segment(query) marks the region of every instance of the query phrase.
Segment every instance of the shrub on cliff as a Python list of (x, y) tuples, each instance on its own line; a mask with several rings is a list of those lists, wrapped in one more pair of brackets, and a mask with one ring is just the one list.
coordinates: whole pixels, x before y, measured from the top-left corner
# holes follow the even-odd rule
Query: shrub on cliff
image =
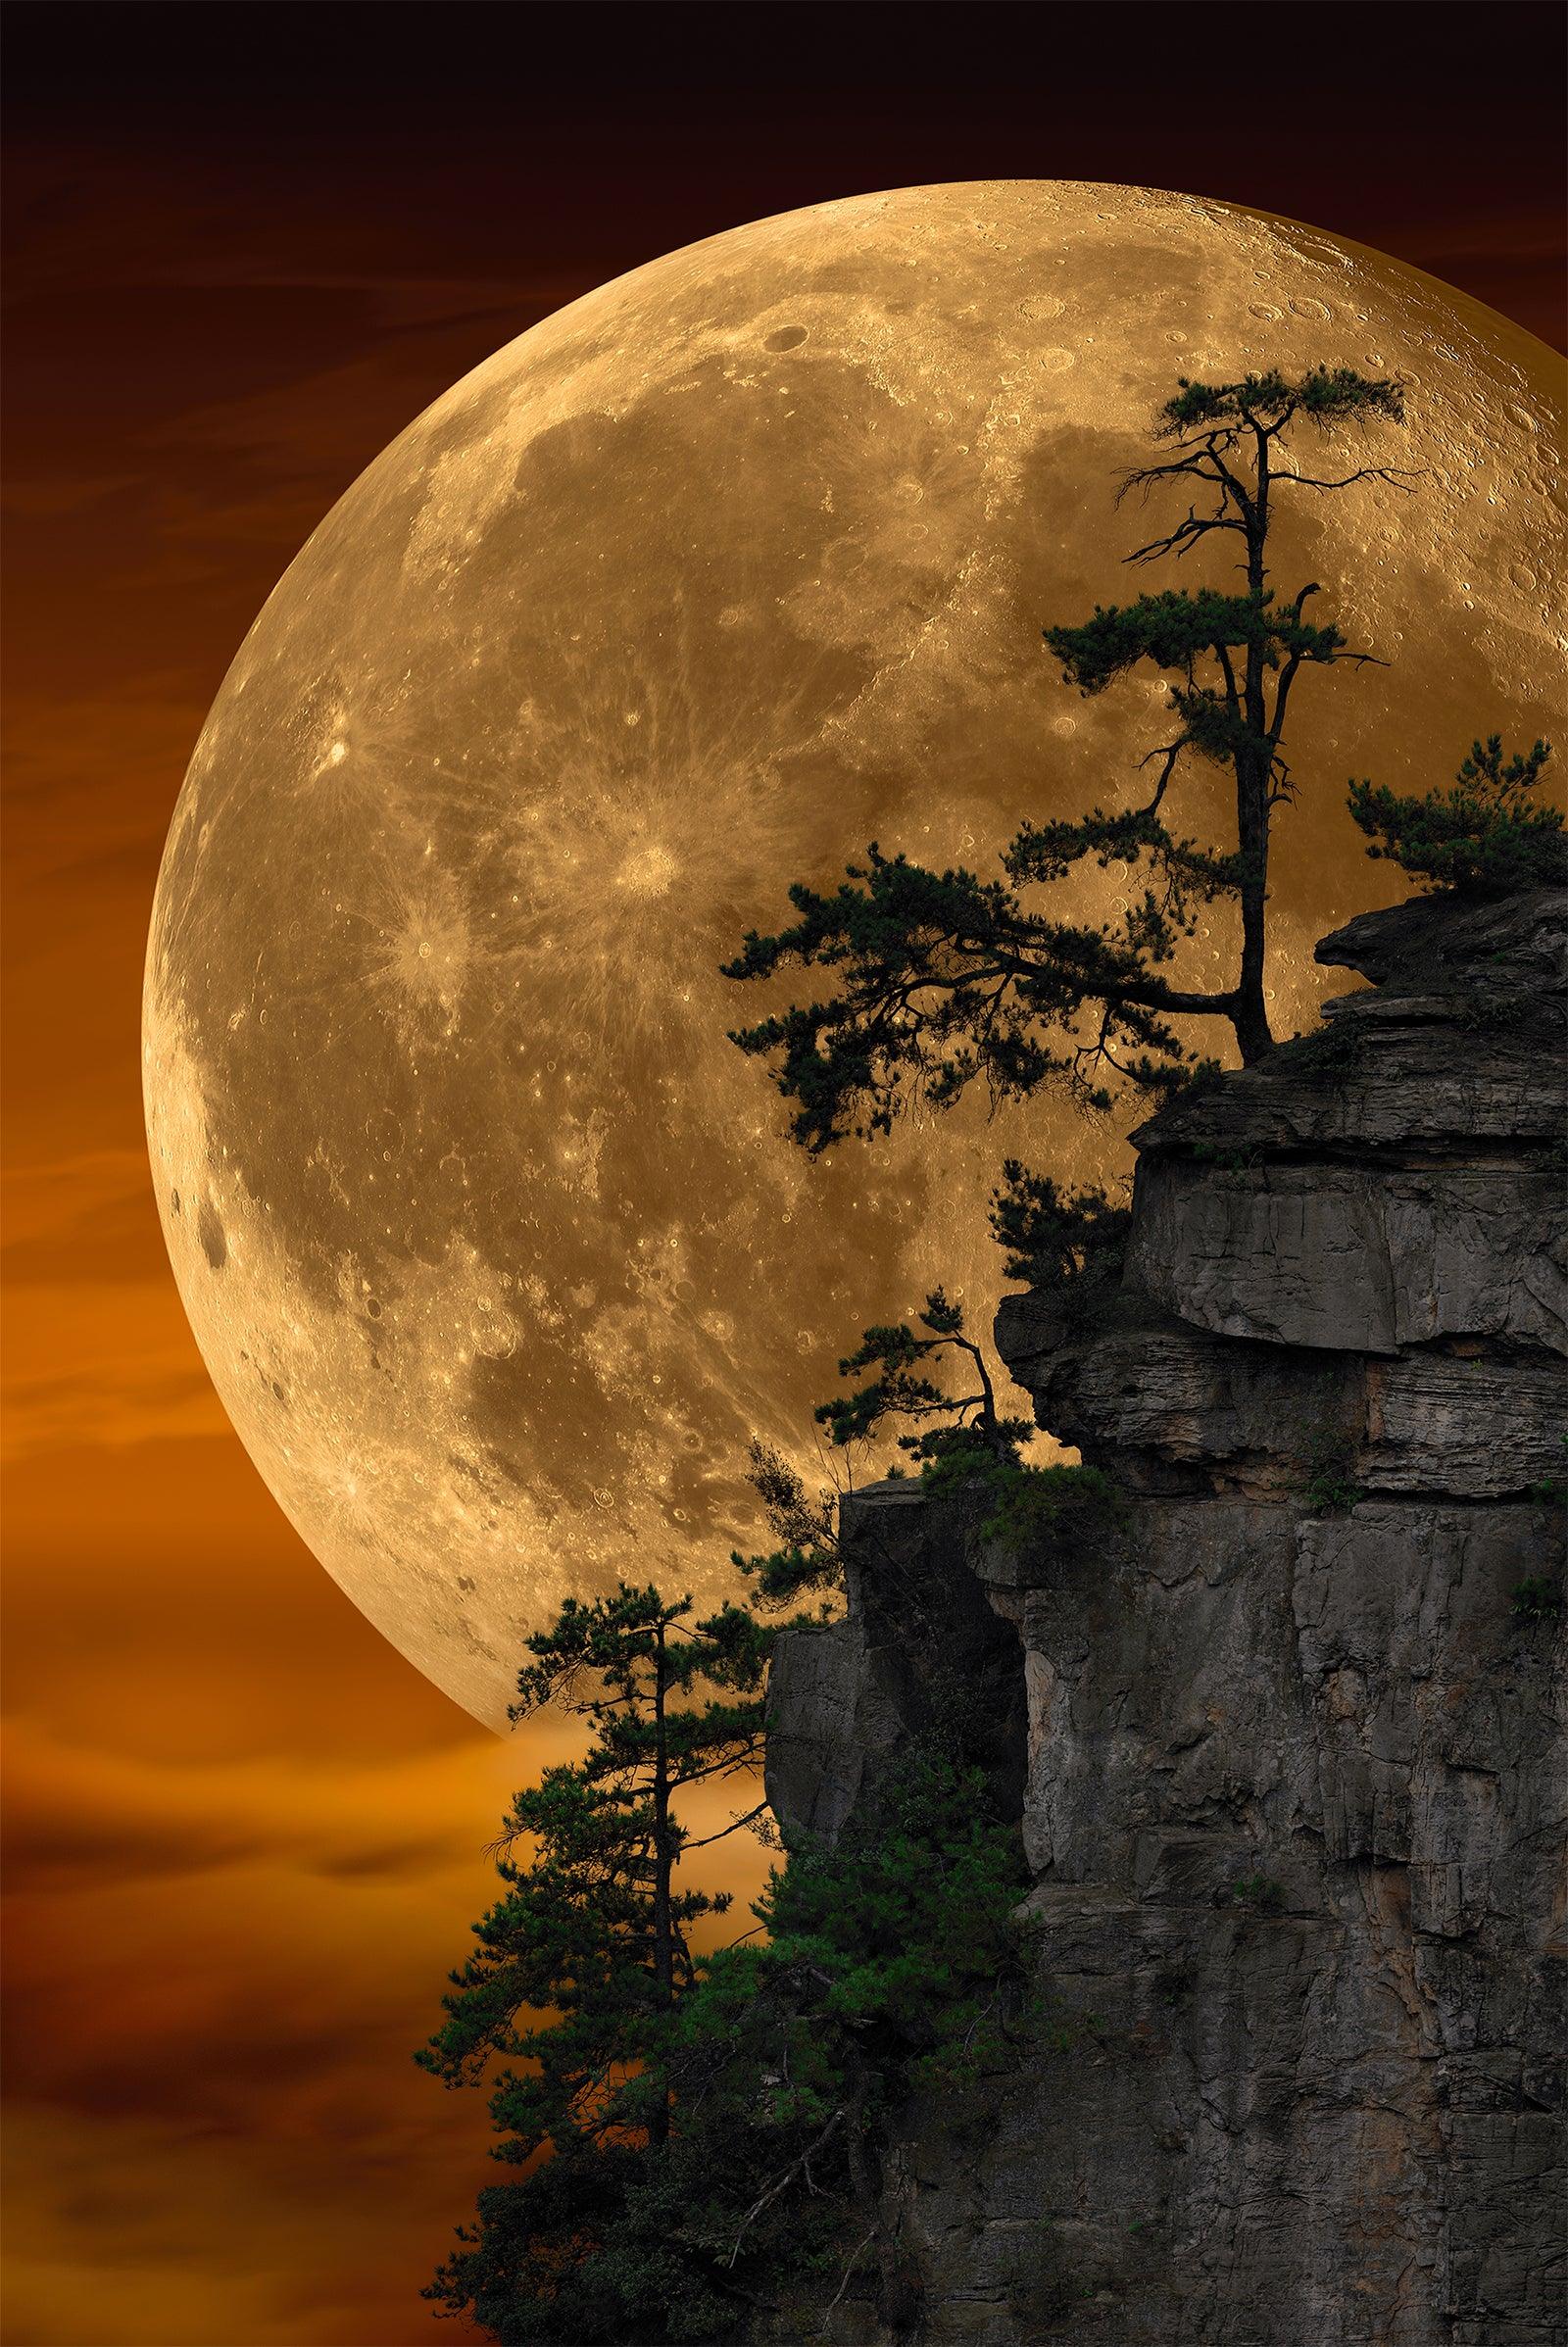
[[(794, 1602), (803, 1594), (841, 1589), (845, 1579), (837, 1530), (837, 1492), (827, 1489), (810, 1497), (798, 1471), (776, 1449), (754, 1438), (750, 1446), (748, 1480), (762, 1502), (767, 1525), (778, 1545), (766, 1552), (749, 1556), (736, 1549), (730, 1559), (736, 1569), (754, 1581), (754, 1602), (773, 1611)], [(831, 1604), (820, 1606), (824, 1618), (832, 1612)]]
[(1367, 852), (1372, 858), (1392, 860), (1414, 880), (1475, 898), (1502, 898), (1537, 886), (1568, 884), (1568, 838), (1561, 809), (1535, 799), (1551, 748), (1544, 739), (1504, 762), (1500, 735), (1475, 741), (1448, 791), (1404, 797), (1365, 780), (1350, 783), (1348, 804), (1352, 817), (1371, 842)]
[(958, 2092), (990, 2069), (1014, 2068), (1027, 2045), (1042, 2042), (1053, 2025), (1036, 1980), (1038, 1927), (1016, 1913), (1028, 1880), (1017, 1831), (991, 1813), (984, 1774), (957, 1766), (938, 1741), (906, 1746), (872, 1817), (852, 1818), (838, 1846), (795, 1850), (753, 1908), (767, 1937), (715, 1954), (682, 2014), (674, 2064), (693, 2125), (677, 2146), (695, 2199), (716, 2156), (753, 2196), (740, 2212), (714, 2206), (709, 2184), (706, 2242), (761, 2294), (836, 2271), (841, 2289), (861, 2270), (882, 2302), (910, 2280), (880, 2220), (878, 2143), (886, 2123), (912, 2091)]
[(1068, 1324), (1119, 1277), (1131, 1219), (1130, 1207), (1116, 1203), (1101, 1185), (1065, 1192), (1051, 1178), (1029, 1171), (1014, 1157), (1004, 1160), (1002, 1183), (992, 1195), (989, 1216), (994, 1236), (1004, 1249), (1005, 1275), (1058, 1297)]

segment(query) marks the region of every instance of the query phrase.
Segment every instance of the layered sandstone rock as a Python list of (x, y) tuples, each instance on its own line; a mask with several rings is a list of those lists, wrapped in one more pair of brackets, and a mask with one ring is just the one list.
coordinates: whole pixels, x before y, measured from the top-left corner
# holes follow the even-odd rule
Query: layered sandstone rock
[[(1567, 2340), (1563, 2062), (1568, 1978), (1563, 1868), (1568, 1790), (1561, 1614), (1564, 1399), (1565, 901), (1545, 893), (1480, 911), (1426, 901), (1361, 919), (1318, 950), (1374, 984), (1330, 1005), (1327, 1031), (1192, 1095), (1144, 1128), (1123, 1279), (1089, 1302), (1024, 1294), (1003, 1306), (996, 1343), (1047, 1429), (1117, 1479), (1128, 1505), (1115, 1531), (1004, 1550), (984, 1537), (980, 1503), (895, 1482), (860, 1491), (843, 1510), (849, 1617), (782, 1641), (770, 1694), (768, 1788), (787, 1837), (836, 1833), (957, 1675), (974, 1750), (1023, 1832), (1062, 2046), (977, 2089), (967, 2110), (911, 2110), (884, 2164), (887, 2216), (924, 2285), (915, 2338), (1001, 2347), (1063, 2336), (1188, 2347), (1562, 2347)], [(851, 2285), (821, 2336), (848, 2342), (891, 2338)]]

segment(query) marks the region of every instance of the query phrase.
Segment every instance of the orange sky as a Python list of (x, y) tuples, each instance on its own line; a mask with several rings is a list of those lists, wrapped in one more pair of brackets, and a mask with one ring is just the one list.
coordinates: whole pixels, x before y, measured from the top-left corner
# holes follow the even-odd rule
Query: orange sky
[[(479, 1731), (380, 1640), (303, 1550), (225, 1427), (169, 1279), (143, 1157), (136, 1046), (142, 949), (163, 834), (204, 711), (257, 607), (328, 505), (397, 429), (485, 353), (598, 281), (694, 237), (828, 195), (977, 174), (1135, 178), (1277, 209), (1399, 254), (1556, 340), (1561, 240), (1554, 8), (1426, 9), (1423, 56), (1407, 56), (1411, 10), (1357, 9), (1358, 62), (1301, 54), (1344, 10), (1290, 12), (1289, 71), (1267, 156), (1195, 155), (1181, 105), (1198, 87), (1158, 10), (901, 10), (900, 57), (878, 58), (879, 9), (774, 10), (683, 9), (575, 9), (151, 7), (11, 9), (5, 1017), (9, 2302), (11, 2347), (397, 2347), (442, 2336), (416, 2295), (483, 2176), (483, 2111), (411, 2067), (489, 1883), (481, 1856), (511, 1785), (539, 1760)], [(1330, 172), (1323, 124), (1332, 114), (1351, 162)]]

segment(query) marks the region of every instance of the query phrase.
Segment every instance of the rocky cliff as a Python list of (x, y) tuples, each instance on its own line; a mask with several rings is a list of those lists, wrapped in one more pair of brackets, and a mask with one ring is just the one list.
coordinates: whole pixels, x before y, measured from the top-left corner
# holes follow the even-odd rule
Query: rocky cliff
[(1127, 1506), (1101, 1538), (987, 1540), (973, 1504), (900, 1481), (858, 1491), (841, 1510), (851, 1606), (842, 1624), (788, 1634), (772, 1670), (767, 1782), (786, 1838), (836, 1833), (929, 1709), (940, 1665), (962, 1679), (974, 1745), (1025, 1842), (1061, 2042), (954, 2109), (911, 2109), (882, 2164), (886, 2217), (919, 2284), (901, 2333), (849, 2290), (818, 2335), (849, 2343), (905, 2337), (1001, 2347), (1071, 2334), (1124, 2347), (1563, 2347), (1564, 2280), (1565, 1766), (1562, 1581), (1566, 903), (1547, 893), (1480, 910), (1426, 900), (1357, 920), (1318, 951), (1373, 983), (1329, 1004), (1324, 1030), (1191, 1094), (1141, 1130), (1131, 1234), (1120, 1281), (1089, 1302), (1025, 1293), (1004, 1304), (995, 1339), (1045, 1428), (1116, 1479)]

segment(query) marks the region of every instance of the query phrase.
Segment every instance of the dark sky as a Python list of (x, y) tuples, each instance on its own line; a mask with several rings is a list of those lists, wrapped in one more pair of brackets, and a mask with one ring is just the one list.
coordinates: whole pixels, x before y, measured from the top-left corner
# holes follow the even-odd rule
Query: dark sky
[[(307, 239), (324, 268), (372, 253), (476, 281), (512, 277), (524, 252), (558, 269), (609, 273), (720, 227), (811, 201), (921, 180), (1025, 176), (1126, 179), (1254, 204), (1338, 229), (1446, 276), (1551, 339), (1562, 311), (1564, 12), (1555, 6), (1350, 0), (1308, 6), (988, 5), (771, 5), (765, 0), (710, 5), (30, 5), (13, 0), (8, 26), (11, 133), (20, 182), (49, 154), (73, 160), (74, 203), (87, 205), (119, 171), (181, 197), (198, 249), (265, 234), (281, 262)], [(19, 207), (10, 233), (24, 246), (30, 221)]]
[(538, 1762), (485, 1735), (403, 1662), (338, 1593), (285, 1524), (227, 1429), (181, 1318), (148, 1192), (136, 1068), (140, 966), (157, 859), (187, 756), (228, 660), (280, 572), (331, 504), (394, 433), (470, 367), (550, 311), (660, 253), (776, 211), (889, 186), (982, 177), (1091, 178), (1174, 188), (1288, 215), (1416, 264), (1561, 346), (1564, 13), (1555, 5), (179, 5), (11, 4), (7, 10), (6, 1405), (9, 1669), (10, 2347), (398, 2347), (441, 2338), (416, 2293), (482, 2176), (483, 2121), (411, 2067), (488, 1885), (481, 1858), (512, 1782)]

